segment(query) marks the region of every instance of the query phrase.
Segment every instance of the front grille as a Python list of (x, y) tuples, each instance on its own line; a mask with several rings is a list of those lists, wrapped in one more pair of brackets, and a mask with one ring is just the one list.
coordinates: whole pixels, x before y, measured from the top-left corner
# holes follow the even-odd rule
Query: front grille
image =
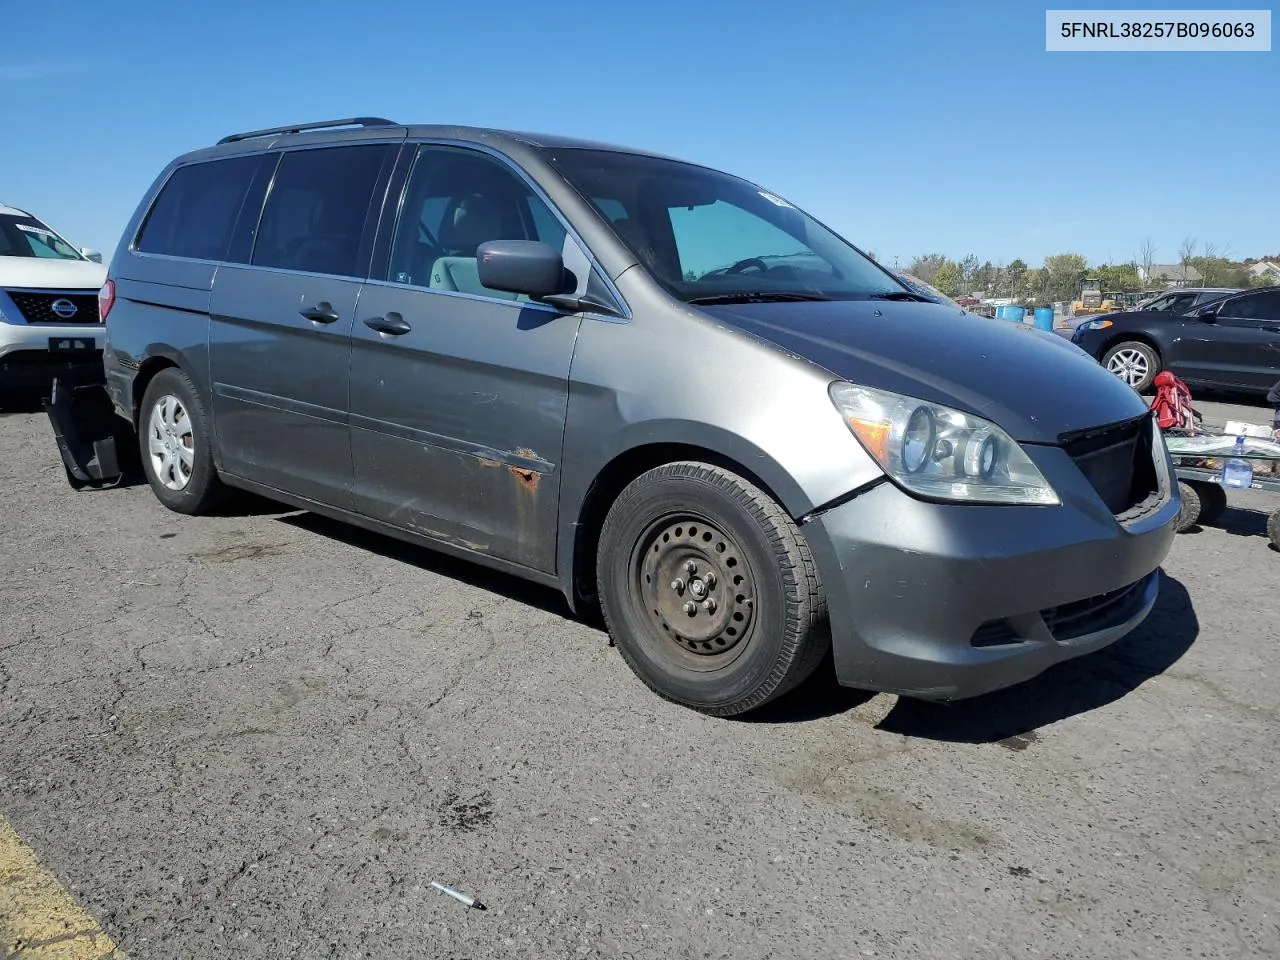
[[(1130, 619), (1140, 604), (1145, 586), (1152, 575), (1112, 591), (1081, 600), (1037, 611), (1055, 641), (1065, 642), (1119, 625)], [(1021, 635), (1008, 619), (997, 619), (982, 624), (971, 637), (970, 644), (975, 647), (989, 647), (1020, 643), (1030, 639)]]
[[(7, 290), (8, 294), (27, 322), (33, 324), (97, 324), (99, 320), (98, 292), (28, 291)], [(76, 307), (74, 315), (67, 317), (54, 310), (54, 304), (67, 301)]]
[(1159, 494), (1159, 485), (1151, 446), (1153, 422), (1148, 414), (1130, 421), (1062, 436), (1060, 444), (1114, 515), (1126, 518), (1131, 511)]

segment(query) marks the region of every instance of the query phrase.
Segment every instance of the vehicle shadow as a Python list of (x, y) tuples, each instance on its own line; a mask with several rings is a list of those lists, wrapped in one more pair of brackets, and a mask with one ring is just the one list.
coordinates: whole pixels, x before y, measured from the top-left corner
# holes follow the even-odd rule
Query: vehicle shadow
[(1221, 530), (1229, 535), (1243, 537), (1259, 537), (1269, 539), (1268, 528), (1269, 513), (1254, 509), (1239, 507), (1227, 507), (1219, 518), (1208, 524), (1199, 523), (1184, 532), (1179, 536), (1194, 536), (1203, 533), (1206, 526)]
[(0, 393), (0, 416), (9, 415), (42, 413), (43, 409), (40, 396), (34, 392), (14, 392), (10, 393)]
[[(571, 619), (575, 619), (562, 595), (556, 590), (459, 558), (306, 511), (297, 511), (277, 517), (278, 521), (441, 576)], [(273, 512), (289, 509), (275, 505)]]
[[(1176, 663), (1194, 643), (1199, 633), (1199, 622), (1187, 590), (1178, 580), (1162, 573), (1160, 593), (1155, 607), (1141, 628), (1106, 649), (1058, 665), (1024, 683), (975, 698), (944, 705), (901, 696), (875, 729), (912, 737), (949, 742), (988, 743), (1010, 741), (1014, 749), (1020, 748), (1017, 739), (1042, 726), (1113, 703)], [(834, 671), (827, 666), (780, 703), (768, 706), (749, 718), (757, 722), (782, 723), (810, 720), (848, 711), (869, 699), (872, 694), (835, 687)]]

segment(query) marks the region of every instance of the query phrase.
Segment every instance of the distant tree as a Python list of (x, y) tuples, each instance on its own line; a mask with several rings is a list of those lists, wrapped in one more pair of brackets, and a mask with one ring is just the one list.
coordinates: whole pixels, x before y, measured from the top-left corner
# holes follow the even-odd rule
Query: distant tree
[(1050, 300), (1047, 294), (1047, 272), (1042, 268), (1029, 268), (1025, 275), (1025, 284), (1026, 296), (1034, 301), (1038, 305), (1042, 305)]
[(1188, 270), (1197, 248), (1197, 240), (1191, 236), (1183, 240), (1179, 247), (1179, 265), (1181, 268), (1181, 281), (1185, 284), (1188, 278)]
[(938, 270), (945, 264), (951, 262), (943, 253), (932, 253), (916, 257), (912, 262), (907, 272), (917, 277), (927, 283), (933, 284)]
[(984, 293), (989, 293), (995, 285), (996, 269), (989, 259), (975, 270), (970, 282), (972, 289)]
[(1138, 261), (1142, 267), (1141, 276), (1145, 284), (1149, 284), (1153, 281), (1152, 274), (1155, 260), (1156, 250), (1150, 236), (1144, 238), (1139, 248)]
[(1189, 264), (1199, 272), (1202, 283), (1206, 286), (1245, 287), (1250, 285), (1251, 276), (1244, 264), (1219, 256), (1202, 255), (1190, 259)]
[(1088, 269), (1089, 274), (1099, 277), (1104, 292), (1133, 292), (1142, 289), (1142, 283), (1136, 263), (1126, 263), (1114, 265), (1097, 265)]
[(1006, 296), (1013, 298), (1022, 298), (1026, 293), (1027, 272), (1028, 266), (1021, 258), (1016, 258), (1004, 269), (1004, 283), (1007, 291)]
[(878, 262), (879, 259), (875, 251), (866, 251), (866, 255), (872, 260)]
[(980, 265), (977, 257), (971, 253), (964, 257), (959, 263), (963, 293), (968, 293), (980, 288), (977, 283), (977, 275), (980, 269)]
[(1043, 270), (1044, 274), (1043, 288), (1046, 299), (1055, 301), (1074, 299), (1079, 292), (1080, 285), (1086, 274), (1087, 261), (1084, 256), (1073, 253), (1064, 253), (1045, 257)]
[(1280, 285), (1280, 276), (1273, 272), (1268, 271), (1264, 271), (1256, 274), (1248, 274), (1249, 278), (1249, 283), (1241, 286), (1258, 287), (1265, 287), (1269, 286)]
[(963, 291), (963, 276), (961, 266), (954, 261), (948, 260), (936, 269), (932, 284), (941, 292), (950, 297), (958, 297)]

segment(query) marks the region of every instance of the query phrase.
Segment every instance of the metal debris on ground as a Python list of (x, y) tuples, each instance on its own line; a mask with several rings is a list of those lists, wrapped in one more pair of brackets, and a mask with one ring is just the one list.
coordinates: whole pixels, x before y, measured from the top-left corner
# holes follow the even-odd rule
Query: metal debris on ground
[(444, 884), (435, 881), (431, 881), (431, 885), (440, 891), (456, 899), (471, 908), (479, 910), (485, 910), (486, 906), (479, 901)]

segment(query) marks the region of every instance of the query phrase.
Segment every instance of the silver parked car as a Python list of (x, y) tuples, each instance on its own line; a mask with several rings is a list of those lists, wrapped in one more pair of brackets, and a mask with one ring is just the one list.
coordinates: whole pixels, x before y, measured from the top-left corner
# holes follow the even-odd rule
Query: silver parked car
[(190, 515), (211, 509), (228, 487), (241, 488), (557, 587), (578, 611), (597, 603), (626, 662), (659, 695), (714, 715), (742, 714), (795, 688), (830, 651), (842, 684), (933, 699), (963, 698), (1015, 683), (1123, 637), (1151, 611), (1179, 507), (1168, 456), (1143, 400), (1062, 338), (976, 316), (957, 324), (954, 309), (927, 300), (783, 197), (738, 177), (675, 159), (570, 139), (458, 127), (405, 126), (368, 118), (240, 134), (171, 162), (142, 199), (115, 253), (105, 291), (105, 382), (115, 411), (135, 427), (148, 481), (162, 504)]

